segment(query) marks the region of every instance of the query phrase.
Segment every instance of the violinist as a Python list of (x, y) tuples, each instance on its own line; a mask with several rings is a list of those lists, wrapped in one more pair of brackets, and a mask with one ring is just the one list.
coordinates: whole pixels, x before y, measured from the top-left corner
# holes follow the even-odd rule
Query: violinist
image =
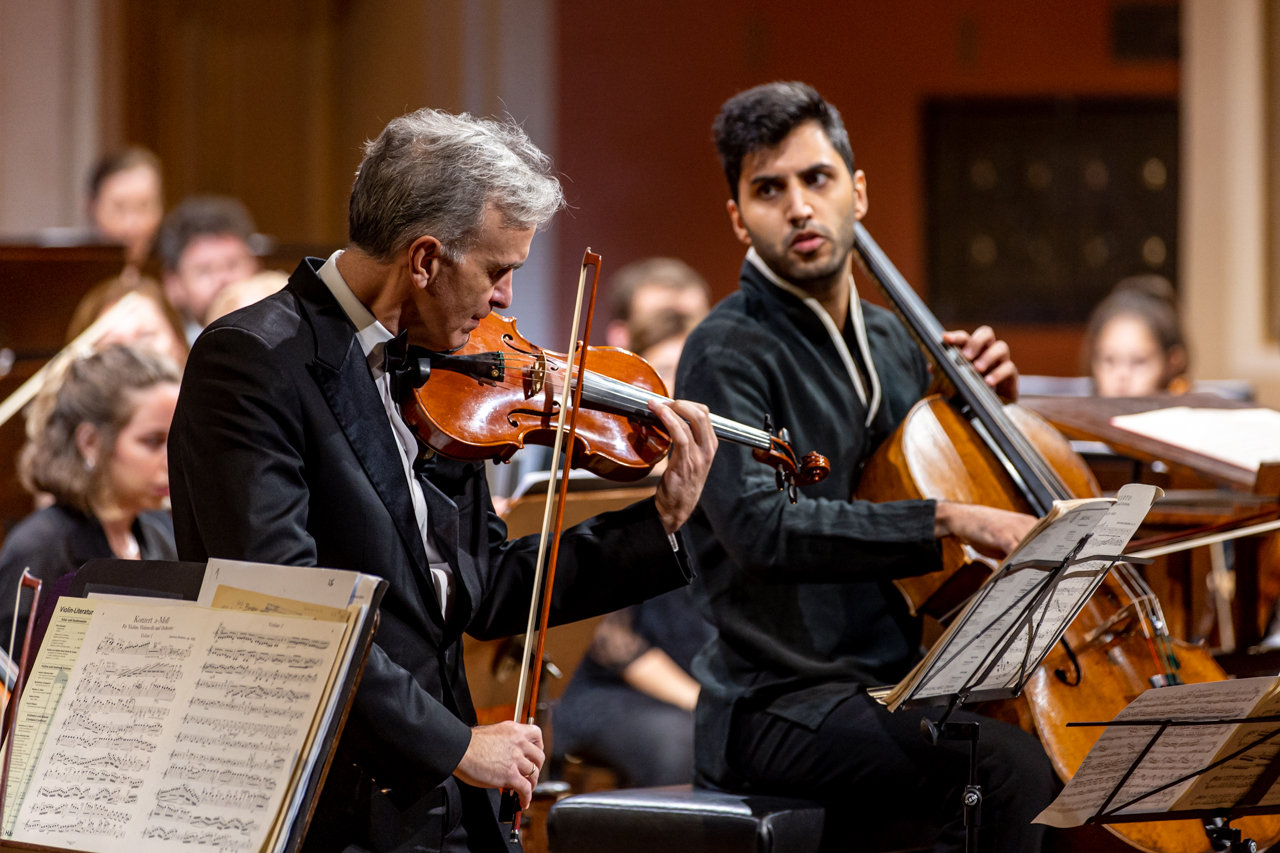
[[(482, 464), (420, 453), (392, 396), (386, 351), (405, 332), (408, 342), (437, 352), (459, 348), (489, 311), (512, 305), (514, 272), (525, 262), (535, 232), (564, 202), (547, 158), (515, 124), (425, 109), (394, 119), (366, 148), (349, 200), (349, 245), (326, 259), (306, 258), (283, 290), (211, 324), (193, 347), (179, 401), (170, 448), (175, 529), (182, 559), (218, 557), (360, 570), (389, 580), (373, 648), (306, 844), (310, 850), (499, 851), (509, 848), (496, 816), (499, 788), (510, 790), (527, 806), (545, 758), (539, 728), (514, 721), (478, 727), (463, 669), (462, 633), (485, 639), (523, 632), (530, 602), (537, 538), (507, 541), (506, 528), (493, 512)], [(654, 498), (572, 527), (562, 535), (552, 619), (561, 622), (614, 610), (684, 584), (690, 575), (689, 548), (680, 531), (698, 497), (717, 443), (704, 406), (678, 402), (652, 405), (673, 439), (671, 459)]]
[[(867, 178), (854, 164), (850, 141), (838, 111), (805, 83), (771, 83), (738, 94), (724, 104), (712, 128), (731, 195), (727, 207), (733, 232), (747, 248), (737, 291), (718, 305), (686, 341), (676, 392), (734, 419), (767, 410), (798, 446), (821, 447), (831, 460), (831, 475), (802, 492), (793, 507), (772, 492), (768, 474), (735, 447), (721, 448), (689, 528), (699, 558), (694, 593), (718, 632), (693, 664), (702, 688), (694, 720), (697, 782), (728, 790), (805, 796), (829, 806), (825, 849), (846, 849), (851, 826), (884, 820), (936, 826), (936, 850), (963, 850), (965, 841), (960, 792), (967, 780), (968, 745), (945, 740), (935, 747), (920, 732), (922, 710), (887, 711), (865, 689), (899, 681), (918, 658), (920, 631), (890, 580), (940, 569), (938, 539), (950, 534), (994, 555), (1009, 551), (1034, 524), (1029, 516), (981, 506), (918, 500), (875, 503), (853, 499), (862, 463), (924, 394), (930, 379), (924, 357), (894, 315), (859, 299), (851, 261), (855, 224), (868, 210)], [(1041, 829), (1030, 821), (1051, 800), (1056, 781), (1040, 743), (1017, 728), (983, 719), (978, 751), (983, 796), (980, 849), (1025, 852), (1041, 849)], [(972, 333), (947, 333), (992, 387), (1009, 398), (1015, 396), (1017, 373), (1006, 346), (985, 326)], [(975, 719), (960, 709), (951, 720)]]

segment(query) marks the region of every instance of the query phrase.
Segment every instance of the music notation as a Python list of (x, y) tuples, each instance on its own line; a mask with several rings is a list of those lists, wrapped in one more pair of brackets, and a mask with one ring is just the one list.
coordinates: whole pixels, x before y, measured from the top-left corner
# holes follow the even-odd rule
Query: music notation
[(6, 796), (3, 835), (19, 841), (114, 853), (145, 853), (183, 846), (237, 853), (261, 850), (274, 825), (298, 758), (311, 731), (348, 630), (348, 623), (164, 605), (63, 599), (48, 636), (67, 647), (31, 679), (46, 690), (23, 697), (18, 728), (40, 756), (33, 766), (15, 767)]

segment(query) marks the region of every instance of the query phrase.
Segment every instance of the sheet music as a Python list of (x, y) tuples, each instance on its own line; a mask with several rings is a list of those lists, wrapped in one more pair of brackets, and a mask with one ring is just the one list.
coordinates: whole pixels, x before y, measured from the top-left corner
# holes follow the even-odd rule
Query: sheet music
[(1114, 426), (1247, 469), (1257, 471), (1262, 462), (1280, 460), (1280, 412), (1269, 409), (1204, 409), (1179, 406), (1114, 417), (1110, 421)]
[[(1122, 814), (1160, 813), (1175, 808), (1204, 808), (1236, 803), (1266, 766), (1256, 757), (1233, 763), (1200, 787), (1201, 794), (1185, 797), (1202, 777), (1193, 777), (1160, 791), (1156, 789), (1209, 766), (1218, 757), (1225, 756), (1234, 745), (1257, 737), (1259, 726), (1217, 725), (1169, 726), (1106, 808)], [(1268, 676), (1161, 688), (1147, 690), (1116, 716), (1115, 720), (1230, 720), (1280, 711), (1280, 682)], [(1159, 729), (1159, 725), (1108, 726), (1058, 798), (1034, 820), (1057, 828), (1081, 825), (1103, 809), (1108, 797)]]
[[(1012, 695), (1049, 650), (1103, 579), (1113, 560), (1083, 560), (1052, 576), (1051, 569), (1026, 565), (1037, 562), (1059, 564), (1082, 547), (1075, 559), (1120, 555), (1161, 490), (1153, 486), (1130, 484), (1122, 487), (1115, 500), (1091, 499), (1057, 502), (1053, 510), (1036, 526), (910, 674), (889, 697), (889, 708), (895, 709), (905, 702), (948, 699), (959, 694), (990, 695), (997, 693)], [(1054, 587), (1044, 586), (1053, 577)]]
[[(67, 599), (58, 609), (51, 636), (89, 618), (78, 659), (68, 673), (38, 764), (17, 798), (6, 799), (6, 836), (26, 842), (111, 853), (146, 853), (188, 846), (228, 851), (259, 851), (274, 829), (281, 805), (339, 655), (348, 624), (245, 613), (118, 602)], [(25, 696), (19, 710), (25, 718), (29, 707)]]
[(201, 606), (211, 606), (218, 587), (224, 585), (268, 595), (344, 609), (351, 603), (356, 603), (359, 590), (373, 588), (361, 585), (361, 578), (368, 577), (356, 572), (307, 566), (289, 566), (254, 563), (215, 558), (208, 561), (201, 590), (197, 602)]
[[(94, 611), (91, 604), (69, 599), (57, 605), (58, 617), (51, 621), (41, 648), (27, 681), (14, 725), (11, 766), (5, 793), (2, 833), (4, 837), (10, 837), (18, 805), (25, 797), (35, 770), (34, 759), (47, 744), (49, 728), (82, 645), (84, 635)], [(88, 775), (97, 772), (98, 767), (91, 765), (85, 768)]]

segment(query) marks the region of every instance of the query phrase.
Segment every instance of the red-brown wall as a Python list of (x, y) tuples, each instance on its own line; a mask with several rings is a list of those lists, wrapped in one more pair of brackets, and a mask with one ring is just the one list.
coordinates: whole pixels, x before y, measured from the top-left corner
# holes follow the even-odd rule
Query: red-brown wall
[[(1120, 62), (1111, 57), (1112, 0), (887, 0), (799, 5), (751, 0), (610, 4), (580, 0), (561, 0), (559, 7), (559, 127), (557, 158), (573, 208), (557, 225), (563, 258), (576, 257), (587, 244), (604, 256), (604, 275), (632, 260), (655, 254), (681, 256), (707, 276), (718, 299), (733, 290), (743, 250), (729, 231), (723, 206), (727, 193), (710, 138), (710, 124), (721, 102), (741, 89), (774, 79), (801, 79), (814, 85), (844, 113), (858, 162), (868, 175), (871, 205), (866, 225), (907, 278), (926, 295), (921, 116), (925, 99), (939, 95), (1177, 95), (1178, 70), (1176, 61)], [(1073, 373), (1078, 330), (998, 329), (1012, 344), (1023, 372)]]

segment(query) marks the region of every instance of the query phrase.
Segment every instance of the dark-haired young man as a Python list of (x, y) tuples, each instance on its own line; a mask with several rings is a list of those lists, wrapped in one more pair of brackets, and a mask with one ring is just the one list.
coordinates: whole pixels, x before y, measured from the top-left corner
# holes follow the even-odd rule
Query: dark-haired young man
[[(852, 500), (863, 462), (923, 395), (930, 377), (922, 354), (892, 314), (859, 300), (852, 274), (853, 224), (867, 212), (867, 177), (854, 167), (852, 150), (839, 113), (807, 85), (777, 82), (741, 93), (724, 104), (713, 128), (731, 195), (727, 208), (735, 235), (748, 247), (737, 293), (720, 303), (692, 334), (683, 353), (676, 392), (738, 422), (758, 422), (764, 412), (790, 432), (796, 447), (824, 452), (833, 464), (827, 481), (804, 490), (793, 507), (772, 490), (773, 473), (736, 448), (721, 448), (689, 527), (700, 559), (696, 593), (719, 632), (695, 664), (703, 686), (697, 710), (697, 767), (700, 783), (728, 789), (803, 795), (829, 804), (826, 846), (843, 850), (850, 824), (894, 818), (939, 826), (938, 850), (965, 848), (960, 792), (967, 780), (967, 744), (931, 745), (920, 732), (921, 711), (889, 712), (866, 694), (867, 687), (899, 681), (916, 659), (920, 632), (890, 581), (939, 568), (937, 538), (953, 534), (989, 552), (1010, 550), (1035, 522), (1029, 516), (978, 506), (921, 500), (878, 503)], [(981, 849), (1025, 852), (1039, 849), (1041, 832), (1029, 822), (1053, 795), (1054, 776), (1038, 742), (1014, 727), (983, 720), (979, 752), (983, 802)], [(1015, 397), (1017, 375), (1006, 345), (986, 329), (948, 334), (994, 388)]]

